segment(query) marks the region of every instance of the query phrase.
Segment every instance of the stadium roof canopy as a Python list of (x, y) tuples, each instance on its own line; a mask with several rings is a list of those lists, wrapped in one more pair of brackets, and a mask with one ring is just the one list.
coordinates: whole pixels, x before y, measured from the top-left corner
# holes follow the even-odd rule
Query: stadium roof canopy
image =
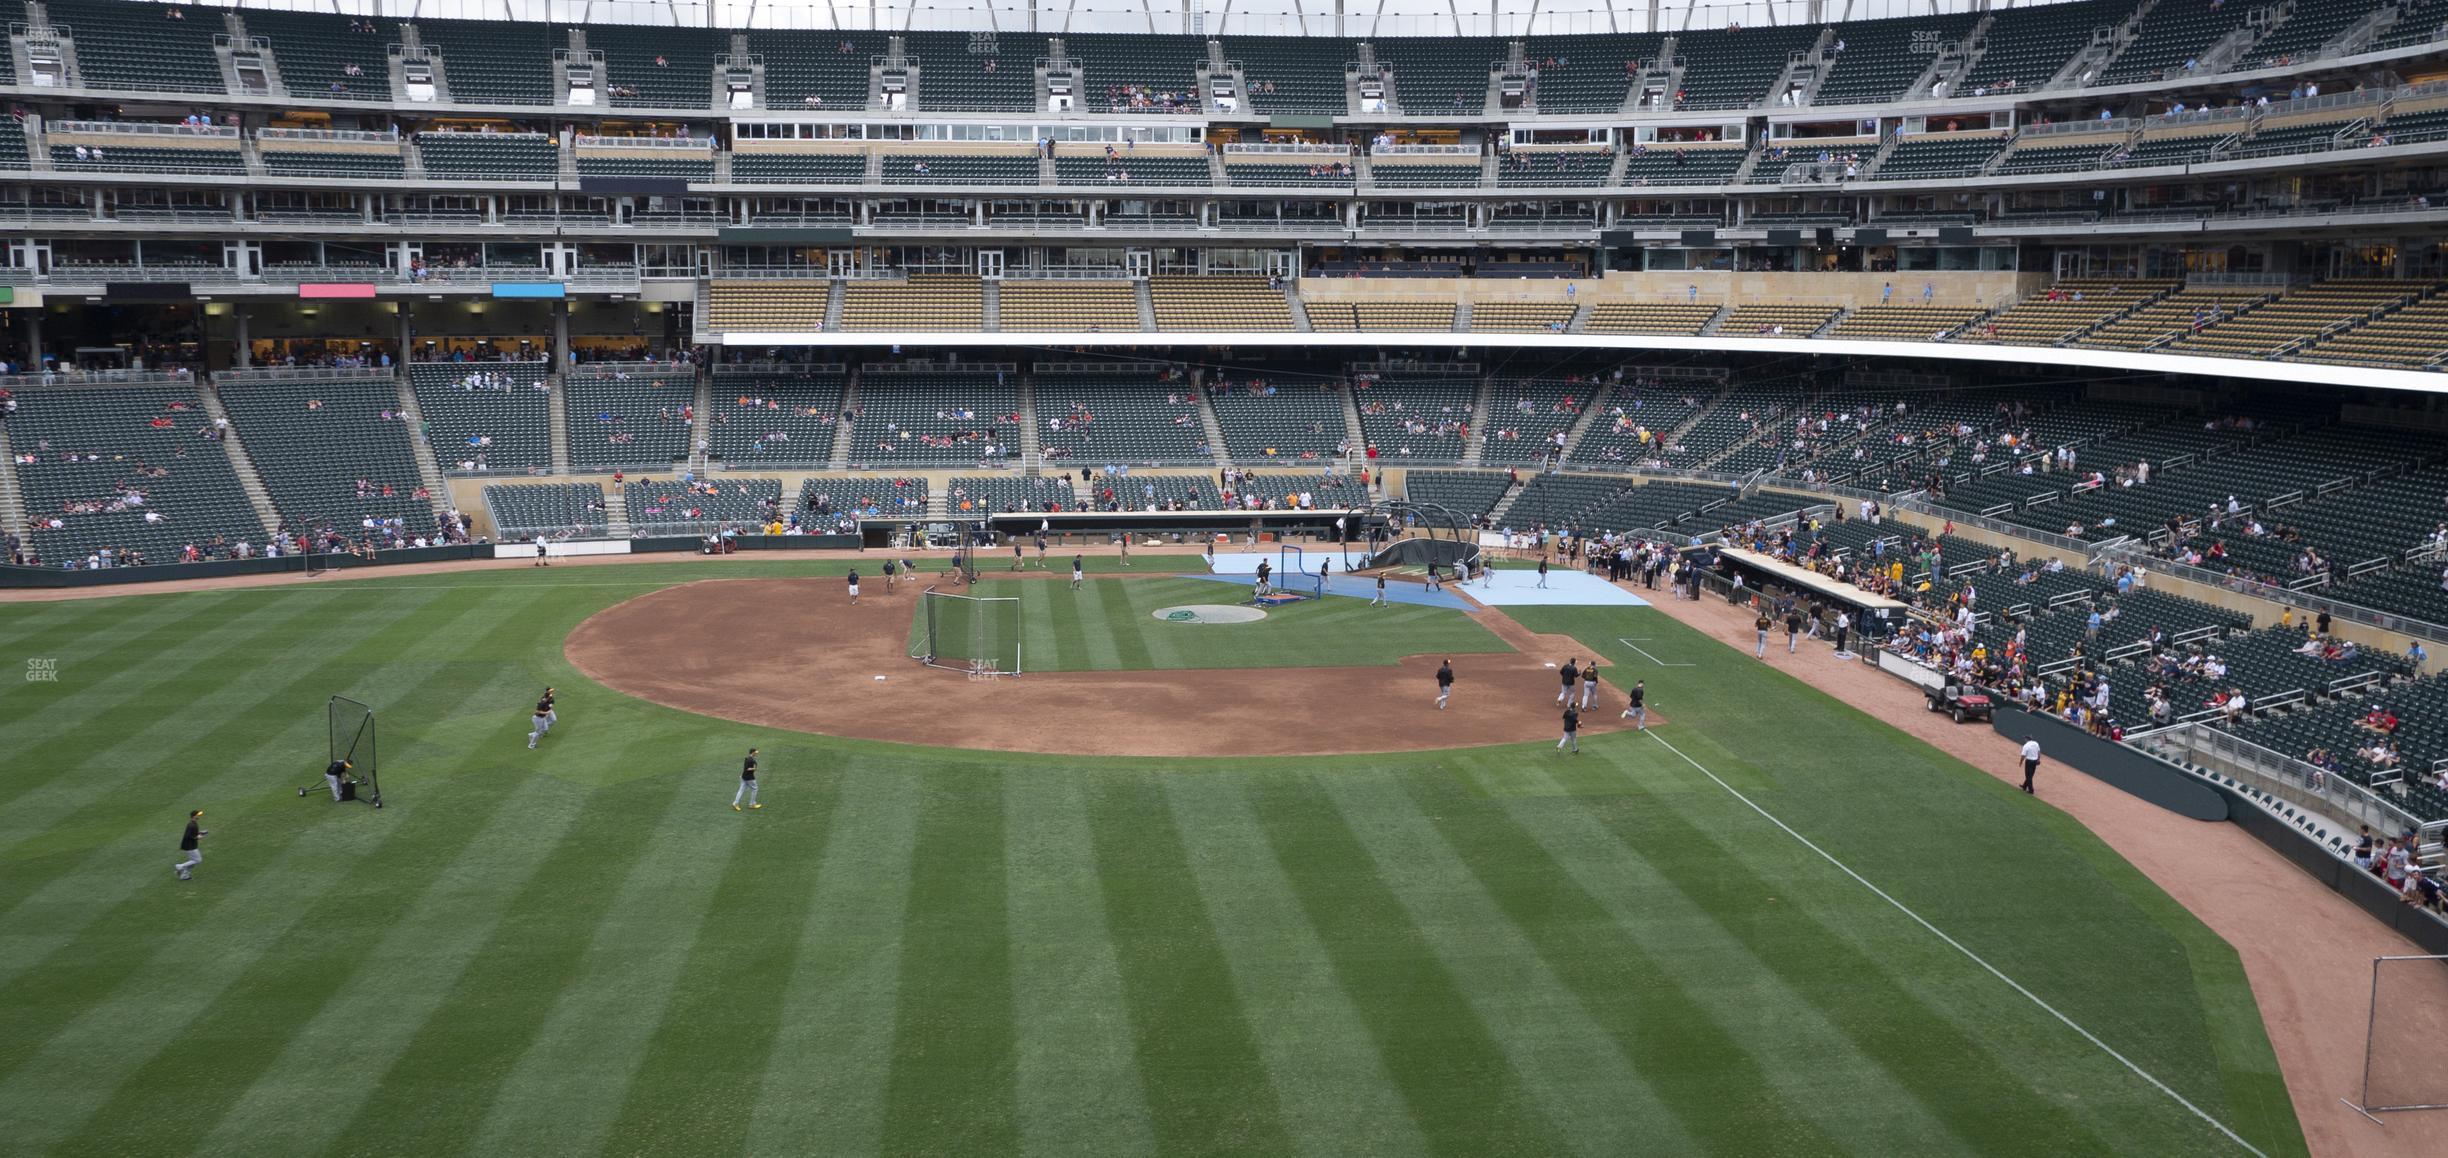
[(1690, 0), (848, 0), (815, 4), (802, 0), (223, 0), (196, 0), (199, 6), (286, 9), (410, 19), (502, 19), (574, 24), (619, 24), (860, 30), (961, 29), (1015, 32), (1152, 32), (1208, 35), (1312, 35), (1363, 38), (1414, 36), (1508, 36), (1661, 31), (1755, 25), (1791, 25), (2029, 6), (2062, 0), (1778, 0), (1748, 3), (1695, 3)]

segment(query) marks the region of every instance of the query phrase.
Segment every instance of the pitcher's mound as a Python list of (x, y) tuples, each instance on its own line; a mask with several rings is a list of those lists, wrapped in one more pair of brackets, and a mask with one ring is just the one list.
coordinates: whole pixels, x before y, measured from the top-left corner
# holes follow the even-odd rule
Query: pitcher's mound
[(1154, 618), (1167, 623), (1188, 624), (1229, 624), (1255, 622), (1266, 618), (1266, 611), (1257, 607), (1230, 605), (1198, 604), (1162, 608), (1152, 613)]

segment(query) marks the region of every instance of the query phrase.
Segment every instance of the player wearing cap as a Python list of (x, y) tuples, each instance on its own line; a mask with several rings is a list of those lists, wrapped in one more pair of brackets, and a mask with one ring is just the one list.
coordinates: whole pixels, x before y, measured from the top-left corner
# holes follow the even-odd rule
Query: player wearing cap
[(741, 811), (743, 800), (749, 810), (761, 808), (757, 800), (758, 792), (757, 770), (758, 766), (758, 749), (751, 747), (744, 760), (739, 784), (733, 804), (734, 811)]
[(183, 860), (173, 866), (179, 880), (191, 879), (192, 870), (201, 864), (200, 839), (210, 833), (199, 826), (203, 810), (199, 809), (191, 812), (182, 834), (179, 849), (186, 854)]
[(1450, 658), (1444, 660), (1437, 672), (1435, 678), (1438, 688), (1436, 706), (1438, 710), (1444, 710), (1449, 700), (1455, 677)]

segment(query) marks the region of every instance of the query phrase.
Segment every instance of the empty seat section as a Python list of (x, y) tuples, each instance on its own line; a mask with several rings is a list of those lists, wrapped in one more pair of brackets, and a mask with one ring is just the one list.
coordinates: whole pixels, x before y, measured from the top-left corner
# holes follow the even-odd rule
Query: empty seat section
[(2138, 349), (2177, 337), (2196, 325), (2206, 326), (2268, 297), (2267, 292), (2246, 288), (2185, 289), (2140, 306), (2126, 315), (2107, 322), (2074, 341), (2081, 346)]
[(1979, 59), (1962, 82), (1952, 87), (1951, 96), (1969, 96), (1982, 89), (2024, 91), (2044, 86), (2091, 40), (2095, 32), (2122, 22), (2132, 10), (2131, 0), (2085, 0), (2081, 2), (1996, 10)]
[(1353, 303), (1354, 323), (1357, 329), (1367, 331), (1408, 331), (1449, 332), (1453, 330), (1456, 310), (1452, 303), (1364, 301)]
[(228, 92), (215, 51), (215, 37), (226, 30), (218, 10), (213, 8), (123, 3), (112, 0), (55, 0), (45, 5), (51, 23), (66, 32), (74, 42), (78, 75), (89, 89), (173, 91), (222, 94)]
[(2076, 143), (2044, 144), (2036, 145), (2020, 141), (2008, 150), (1990, 171), (1992, 175), (2004, 176), (2076, 171), (2095, 168), (2118, 142), (2116, 138), (2099, 137)]
[(1415, 115), (1468, 112), (1475, 114), (1484, 110), (1491, 77), (1490, 65), (1506, 57), (1506, 43), (1493, 39), (1454, 37), (1375, 38), (1371, 43), (1379, 66), (1391, 76), (1394, 98), (1404, 113)]
[[(1592, 188), (1607, 185), (1615, 158), (1610, 151), (1515, 151), (1500, 157), (1497, 166), (1498, 184), (1503, 187), (1571, 187)], [(1734, 160), (1740, 162), (1738, 150)]]
[(1978, 307), (1940, 307), (1909, 305), (1874, 305), (1861, 307), (1835, 325), (1829, 336), (1843, 338), (1864, 338), (1903, 341), (1929, 341), (1948, 336), (1986, 312)]
[(1137, 331), (1141, 328), (1136, 289), (1130, 282), (1004, 280), (999, 285), (998, 317), (1000, 330), (1016, 332)]
[(2249, 9), (2224, 7), (2223, 0), (2158, 0), (2142, 18), (2136, 39), (2106, 67), (2098, 83), (2106, 85), (2140, 83), (2183, 74), (2185, 65), (2245, 21)]
[(1677, 106), (1684, 109), (1735, 109), (1759, 106), (1768, 100), (1770, 87), (1780, 78), (1792, 54), (1808, 49), (1818, 39), (1820, 27), (1813, 25), (1804, 27), (1748, 26), (1737, 29), (1710, 29), (1678, 34), (1676, 48), (1685, 65), (1682, 79), (1683, 95)]
[(1182, 376), (1165, 377), (1161, 374), (1040, 373), (1035, 376), (1036, 411), (1041, 449), (1047, 460), (1099, 465), (1206, 461), (1213, 457), (1195, 388)]
[(918, 66), (917, 105), (922, 109), (956, 111), (1033, 111), (1036, 106), (1036, 62), (1047, 55), (1045, 38), (1013, 32), (975, 39), (969, 31), (911, 31), (904, 33), (906, 50)]
[(428, 132), (416, 134), (416, 143), (427, 176), (446, 179), (552, 181), (559, 177), (559, 150), (553, 138), (542, 134)]
[(1294, 328), (1290, 307), (1282, 291), (1260, 276), (1243, 274), (1213, 274), (1201, 276), (1159, 275), (1150, 280), (1150, 293), (1158, 329), (1171, 331), (1290, 330)]
[(600, 485), (589, 483), (542, 483), (534, 484), (490, 484), (482, 490), (498, 539), (521, 539), (578, 535), (601, 536), (609, 530), (604, 492)]
[(1113, 158), (1063, 156), (1056, 159), (1057, 182), (1066, 185), (1201, 186), (1211, 185), (1210, 163), (1205, 157), (1149, 156), (1122, 153)]
[(1451, 470), (1409, 470), (1404, 477), (1404, 498), (1409, 502), (1423, 506), (1444, 508), (1467, 520), (1485, 516), (1511, 487), (1509, 476), (1503, 472)]
[(903, 280), (855, 280), (844, 283), (840, 328), (844, 331), (974, 331), (983, 329), (983, 303), (979, 279), (969, 275), (939, 274), (914, 274)]
[(266, 39), (289, 94), (321, 100), (344, 99), (383, 101), (391, 98), (387, 46), (400, 40), (396, 22), (377, 19), (369, 29), (358, 18), (311, 12), (290, 12), (251, 6), (243, 14), (249, 35)]
[(1526, 332), (1555, 331), (1570, 323), (1576, 312), (1576, 306), (1563, 302), (1479, 302), (1472, 305), (1471, 330), (1475, 332)]
[(1985, 324), (1977, 335), (1980, 339), (2039, 345), (2056, 345), (2176, 288), (2173, 282), (2138, 279), (2089, 278), (2060, 280), (2047, 290), (2027, 296)]
[[(159, 147), (111, 145), (94, 147), (52, 144), (50, 148), (53, 169), (65, 171), (104, 171), (111, 170), (231, 175), (244, 174), (246, 165), (234, 139), (224, 148)], [(77, 149), (87, 147), (88, 157), (78, 157)]]
[(1927, 69), (1938, 45), (1961, 42), (1980, 18), (1975, 12), (1848, 22), (1834, 28), (1845, 50), (1828, 54), (1826, 73), (1812, 97), (1812, 104), (1822, 106), (1884, 102), (1901, 99)]
[(1628, 186), (1651, 185), (1724, 184), (1732, 181), (1745, 156), (1745, 149), (1738, 145), (1680, 147), (1638, 146), (1625, 158), (1624, 184)]
[(388, 378), (306, 382), (242, 383), (218, 388), (233, 427), (286, 526), (294, 528), (331, 528), (355, 535), (364, 519), (399, 520), (404, 537), (433, 536), (437, 527), (432, 497), (418, 494), (422, 487), (412, 429), (402, 411), (396, 382)]
[(916, 155), (888, 154), (882, 158), (881, 181), (888, 185), (952, 185), (1037, 186), (1039, 173), (1037, 157), (1029, 155), (958, 154), (950, 155)]
[(2005, 134), (1986, 133), (1975, 136), (1952, 134), (1934, 134), (1903, 138), (1878, 166), (1872, 177), (1878, 180), (1944, 179), (1974, 177), (2006, 146), (2008, 138)]
[(0, 118), (0, 169), (21, 170), (28, 168), (28, 152), (23, 128), (14, 117)]
[(455, 102), (474, 104), (551, 104), (554, 91), (554, 49), (567, 46), (566, 36), (556, 37), (560, 30), (545, 24), (522, 21), (439, 20), (420, 18), (415, 21), (426, 47), (442, 59), (444, 80)]
[[(2239, 144), (2233, 155), (2239, 157), (2277, 156), (2365, 145), (2375, 131), (2358, 120), (2350, 118), (2292, 122), (2276, 126), (2266, 125)], [(2342, 133), (2347, 135), (2343, 143), (2339, 139)]]
[(216, 539), (262, 545), (265, 528), (245, 495), (219, 441), (202, 437), (212, 426), (193, 387), (185, 386), (114, 386), (106, 388), (24, 390), (17, 394), (18, 410), (7, 421), (14, 451), (34, 461), (14, 464), (29, 521), (28, 549), (49, 566), (84, 562), (108, 547), (117, 566), (132, 549), (147, 563), (174, 563), (186, 543), (207, 549)]
[(1540, 68), (1534, 104), (1538, 111), (1551, 114), (1613, 113), (1621, 110), (1629, 98), (1635, 67), (1644, 68), (1655, 62), (1662, 48), (1663, 34), (1653, 33), (1631, 34), (1603, 34), (1530, 38), (1525, 44), (1526, 58)]
[(548, 363), (465, 363), (421, 363), (410, 367), (410, 381), (428, 429), (430, 445), (442, 470), (527, 471), (551, 466), (549, 395), (545, 388)]
[(2255, 358), (2272, 356), (2292, 345), (2312, 340), (2334, 327), (2356, 325), (2424, 296), (2436, 287), (2429, 283), (2384, 279), (2336, 279), (2290, 290), (2267, 303), (2229, 317), (2176, 340), (2173, 347), (2183, 351)]
[(715, 280), (708, 283), (708, 307), (704, 323), (710, 330), (785, 331), (815, 331), (823, 328), (831, 283), (820, 280), (753, 281)]
[[(707, 108), (713, 101), (712, 75), (716, 53), (729, 51), (728, 31), (702, 28), (594, 23), (586, 26), (588, 49), (602, 54), (604, 68), (598, 84), (613, 106), (683, 108)], [(446, 60), (446, 68), (456, 90), (456, 60)]]
[(581, 154), (574, 159), (580, 177), (660, 177), (702, 182), (711, 181), (715, 174), (715, 161), (710, 154), (673, 150), (658, 150), (651, 153), (636, 153), (623, 155)]
[(822, 185), (858, 185), (864, 181), (868, 159), (862, 154), (738, 153), (733, 154), (731, 178), (735, 183), (780, 183)]
[(1321, 37), (1274, 36), (1268, 37), (1229, 37), (1222, 42), (1226, 58), (1239, 61), (1251, 111), (1263, 114), (1314, 114), (1343, 115), (1349, 111), (1345, 65), (1357, 59), (1355, 47), (1348, 41)]
[(1608, 302), (1594, 305), (1583, 327), (1584, 332), (1604, 334), (1654, 334), (1697, 335), (1717, 313), (1715, 304), (1667, 302)]
[(2286, 19), (2248, 50), (2244, 59), (2264, 67), (2274, 67), (2282, 62), (2311, 55), (2373, 12), (2373, 6), (2366, 0), (2296, 0), (2288, 9)]
[(1349, 164), (1339, 161), (1324, 161), (1314, 164), (1274, 163), (1236, 161), (1228, 155), (1224, 169), (1230, 183), (1235, 186), (1268, 187), (1328, 187), (1348, 189), (1354, 185), (1354, 174)]
[(1743, 304), (1733, 308), (1717, 331), (1720, 335), (1809, 337), (1826, 325), (1839, 312), (1836, 306), (1783, 304)]
[(334, 151), (279, 149), (265, 147), (260, 150), (269, 174), (349, 179), (397, 180), (405, 176), (405, 163), (398, 150), (376, 151)]
[(866, 108), (871, 85), (871, 62), (884, 54), (888, 46), (887, 34), (868, 32), (753, 30), (746, 32), (751, 53), (761, 55), (765, 62), (765, 98), (767, 107), (777, 110), (818, 107), (851, 110)]
[(854, 465), (883, 467), (898, 464), (998, 464), (1018, 455), (1019, 389), (1012, 376), (978, 372), (869, 372), (862, 374), (857, 401), (858, 414), (849, 437), (854, 441), (848, 456)]
[(1374, 187), (1396, 189), (1403, 188), (1476, 187), (1481, 183), (1482, 167), (1475, 161), (1465, 164), (1393, 163), (1377, 159), (1370, 167)]
[(2289, 357), (2321, 362), (2379, 366), (2428, 367), (2448, 354), (2448, 299), (2435, 296), (2413, 303), (2366, 324), (2344, 331), (2294, 353)]
[(662, 467), (688, 459), (693, 428), (689, 413), (696, 397), (694, 372), (688, 367), (673, 367), (672, 372), (619, 377), (576, 372), (564, 377), (569, 459), (577, 468)]
[(839, 372), (770, 372), (717, 370), (711, 384), (709, 452), (714, 458), (738, 466), (820, 466), (830, 462), (838, 432), (845, 377)]
[(1295, 461), (1332, 461), (1340, 457), (1349, 436), (1340, 390), (1310, 378), (1279, 378), (1239, 374), (1219, 377), (1223, 384), (1210, 386), (1209, 397), (1223, 432), (1228, 452), (1242, 466)]

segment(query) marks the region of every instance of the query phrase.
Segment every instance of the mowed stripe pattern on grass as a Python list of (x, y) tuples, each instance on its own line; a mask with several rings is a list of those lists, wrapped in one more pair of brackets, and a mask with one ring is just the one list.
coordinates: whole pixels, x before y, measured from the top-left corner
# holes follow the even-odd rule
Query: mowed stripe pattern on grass
[[(595, 1152), (670, 1153), (1906, 1153), (2219, 1152), (2215, 1135), (1832, 869), (1794, 856), (1771, 827), (1659, 746), (1630, 735), (1592, 740), (1578, 758), (1529, 747), (1316, 762), (1087, 761), (927, 751), (761, 732), (628, 700), (577, 681), (558, 657), (560, 635), (620, 592), (522, 591), (512, 576), (491, 590), (390, 592), (334, 586), (246, 599), (299, 601), (279, 614), (140, 618), (154, 648), (222, 631), (224, 692), (199, 682), (170, 698), (121, 676), (170, 726), (97, 742), (147, 769), (1, 854), (0, 997), (0, 1136), (25, 1153)], [(2195, 968), (2221, 948), (2118, 861), (2096, 861), (2052, 826), (1744, 660), (1650, 681), (1683, 749), (1741, 787), (1863, 827), (1836, 851), (2049, 996), (2091, 1026), (2154, 1038), (2136, 1057), (2223, 1119), (2263, 1092), (2215, 1047), (2242, 1012), (2198, 993)], [(382, 710), (390, 809), (297, 800), (300, 752), (320, 753), (323, 684)], [(1942, 819), (2048, 880), (2000, 878), (1958, 901), (1935, 866), (1866, 846)], [(215, 819), (198, 881), (169, 881), (173, 821), (191, 799)], [(55, 637), (108, 622), (67, 603), (0, 618), (0, 639)], [(525, 702), (544, 681), (562, 685), (564, 723), (534, 754), (524, 750)], [(741, 749), (766, 746), (765, 810), (728, 809)], [(1670, 625), (1593, 620), (1540, 628), (1679, 641)], [(41, 794), (55, 770), (9, 764), (0, 794)], [(1083, 621), (1120, 616), (1137, 583), (1114, 583)], [(1768, 758), (1807, 742), (1810, 780)], [(2248, 1137), (2287, 1153), (2291, 1117)]]
[(1189, 624), (1160, 622), (1154, 615), (1168, 606), (1244, 603), (1247, 589), (1200, 579), (1146, 578), (1088, 578), (1075, 592), (1066, 578), (1000, 580), (987, 573), (970, 592), (978, 596), (1019, 598), (1022, 609), (1023, 668), (1036, 671), (1160, 670), (1392, 665), (1408, 655), (1501, 653), (1512, 649), (1466, 614), (1458, 610), (1410, 605), (1371, 607), (1365, 598), (1331, 597), (1272, 609), (1262, 621), (1234, 624)]

